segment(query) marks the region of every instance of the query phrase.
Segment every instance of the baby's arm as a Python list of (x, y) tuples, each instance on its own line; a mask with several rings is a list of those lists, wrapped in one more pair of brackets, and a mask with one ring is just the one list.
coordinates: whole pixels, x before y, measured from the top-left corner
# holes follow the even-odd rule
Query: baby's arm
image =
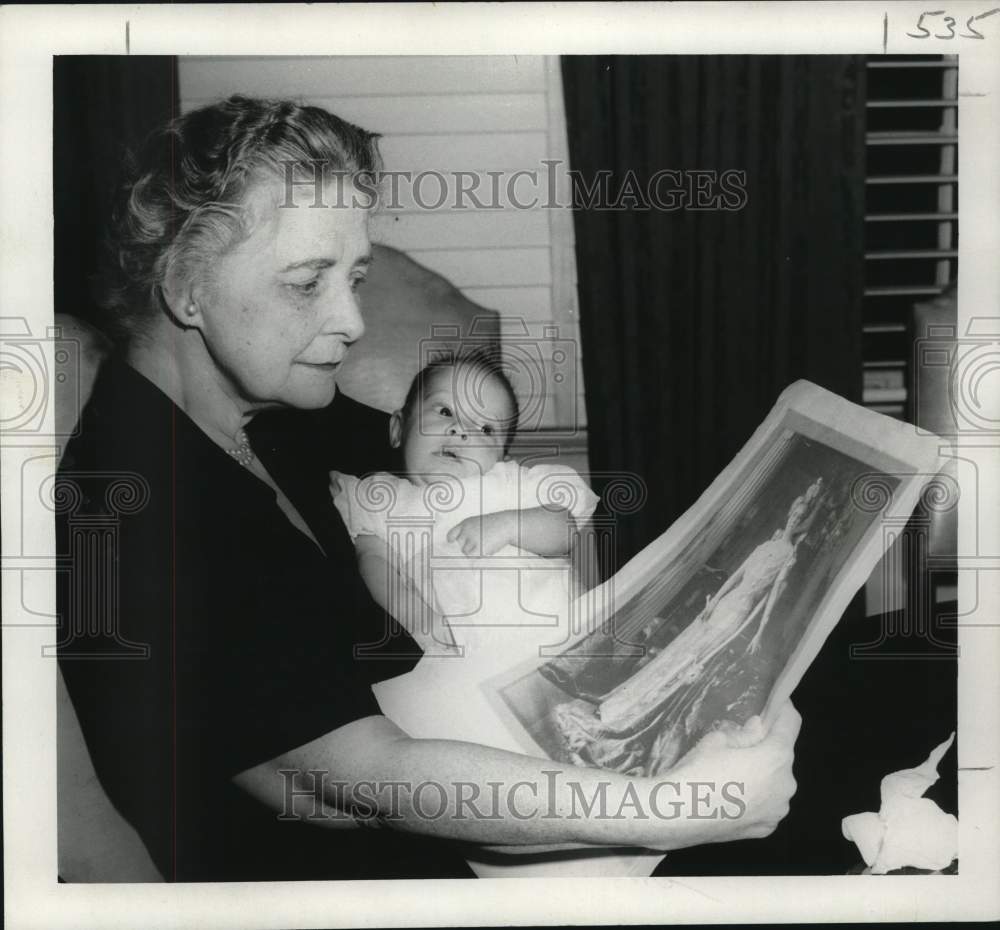
[(490, 556), (509, 544), (542, 557), (563, 557), (569, 553), (576, 530), (576, 522), (568, 509), (537, 507), (523, 510), (507, 510), (467, 518), (452, 528), (447, 537), (450, 542), (457, 542), (466, 556)]
[(454, 641), (446, 621), (424, 598), (417, 587), (401, 568), (389, 562), (385, 541), (373, 535), (359, 535), (355, 541), (359, 570), (374, 600), (403, 626), (425, 653), (431, 652), (440, 653), (443, 648), (454, 648)]

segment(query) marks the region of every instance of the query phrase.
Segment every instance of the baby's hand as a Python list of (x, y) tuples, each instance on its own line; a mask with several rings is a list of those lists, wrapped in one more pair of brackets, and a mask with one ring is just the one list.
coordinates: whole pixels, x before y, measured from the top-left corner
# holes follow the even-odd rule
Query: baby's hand
[(466, 518), (450, 530), (447, 536), (447, 541), (457, 543), (465, 556), (490, 556), (506, 546), (514, 544), (517, 530), (516, 514), (513, 510)]
[(335, 497), (342, 493), (343, 488), (340, 479), (340, 473), (334, 471), (329, 472), (330, 481), (329, 488), (332, 496)]

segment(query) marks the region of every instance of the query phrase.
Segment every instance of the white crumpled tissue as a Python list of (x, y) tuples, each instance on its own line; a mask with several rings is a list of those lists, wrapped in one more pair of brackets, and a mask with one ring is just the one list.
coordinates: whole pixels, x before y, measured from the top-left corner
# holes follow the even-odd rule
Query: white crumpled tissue
[(884, 874), (892, 870), (908, 867), (937, 871), (947, 868), (958, 855), (958, 820), (954, 815), (945, 813), (937, 804), (922, 796), (938, 779), (937, 765), (956, 737), (953, 732), (948, 740), (936, 747), (925, 762), (917, 768), (902, 770), (888, 775), (881, 781), (881, 808), (878, 814), (869, 812), (846, 816), (842, 822), (843, 836), (856, 844), (871, 874)]

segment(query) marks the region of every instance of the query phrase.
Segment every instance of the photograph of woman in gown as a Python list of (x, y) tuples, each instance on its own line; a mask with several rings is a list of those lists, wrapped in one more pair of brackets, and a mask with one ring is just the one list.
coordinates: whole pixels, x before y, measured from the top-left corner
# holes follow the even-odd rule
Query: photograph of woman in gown
[(782, 672), (812, 628), (811, 621), (868, 530), (875, 514), (858, 505), (859, 488), (874, 480), (892, 485), (894, 479), (826, 444), (788, 430), (747, 472), (713, 512), (700, 515), (694, 540), (678, 548), (669, 566), (614, 605), (610, 622), (578, 639), (560, 654), (497, 685), (501, 701), (536, 743), (558, 760), (652, 777), (664, 773), (710, 730), (739, 727), (764, 710)]
[(660, 774), (679, 756), (702, 704), (702, 698), (717, 676), (705, 674), (727, 646), (739, 636), (744, 643), (750, 630), (756, 630), (744, 649), (752, 655), (758, 653), (762, 633), (787, 582), (787, 576), (796, 559), (796, 552), (816, 514), (822, 479), (817, 479), (789, 508), (787, 523), (756, 548), (713, 596), (707, 598), (704, 609), (672, 642), (612, 691), (594, 708), (589, 702), (577, 699), (557, 707), (554, 712), (569, 751), (583, 764)]

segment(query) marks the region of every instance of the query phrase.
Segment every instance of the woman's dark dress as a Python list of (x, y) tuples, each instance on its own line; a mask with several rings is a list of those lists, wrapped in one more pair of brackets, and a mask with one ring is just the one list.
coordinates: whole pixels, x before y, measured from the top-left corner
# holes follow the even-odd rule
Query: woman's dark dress
[[(324, 551), (291, 524), (267, 487), (209, 440), (164, 394), (122, 361), (106, 363), (61, 465), (56, 491), (58, 544), (70, 570), (61, 574), (59, 662), (99, 778), (113, 803), (139, 833), (164, 877), (180, 881), (464, 876), (470, 873), (451, 848), (384, 830), (327, 830), (299, 821), (285, 821), (231, 784), (231, 776), (360, 718), (379, 713), (369, 683), (410, 670), (418, 654), (415, 645), (397, 627), (377, 658), (354, 658), (354, 647), (383, 640), (384, 614), (371, 600), (356, 569), (354, 550), (327, 491), (329, 469), (358, 474), (388, 467), (386, 416), (339, 395), (327, 410), (259, 414), (249, 429), (254, 450), (308, 524)], [(94, 546), (94, 527), (116, 527), (115, 547)]]

